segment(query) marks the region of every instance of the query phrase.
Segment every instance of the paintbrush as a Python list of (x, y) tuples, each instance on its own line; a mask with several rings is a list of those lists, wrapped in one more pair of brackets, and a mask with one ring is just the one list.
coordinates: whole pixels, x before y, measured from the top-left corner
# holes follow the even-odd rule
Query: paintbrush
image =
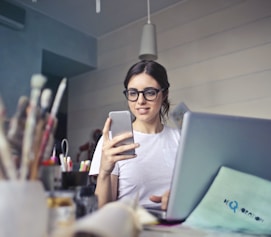
[(3, 172), (0, 172), (5, 175), (7, 179), (11, 179), (13, 180), (17, 179), (16, 168), (14, 163), (13, 162), (10, 150), (9, 144), (5, 135), (4, 127), (5, 113), (5, 109), (1, 97), (0, 100), (0, 149), (1, 167)]
[[(42, 135), (45, 127), (47, 115), (47, 112), (50, 105), (51, 104), (52, 92), (51, 90), (47, 88), (42, 91), (40, 99), (40, 105), (41, 107), (39, 112), (40, 112), (37, 119), (37, 123), (35, 131), (34, 147), (35, 157), (39, 156), (38, 155), (39, 148), (41, 143)], [(35, 162), (36, 158), (35, 158), (33, 162)]]
[(50, 106), (52, 98), (52, 90), (47, 88), (43, 90), (41, 96), (40, 102), (41, 108), (41, 117), (45, 117), (48, 110)]
[(18, 132), (20, 128), (20, 121), (22, 118), (26, 118), (26, 110), (29, 104), (29, 99), (25, 96), (21, 96), (18, 101), (17, 109), (14, 115), (11, 119), (11, 120), (7, 136), (8, 136), (9, 141), (11, 141), (15, 143), (18, 143)]
[(20, 163), (19, 161), (21, 157), (21, 153), (23, 136), (25, 126), (26, 116), (26, 112), (27, 108), (29, 105), (29, 99), (25, 96), (21, 96), (18, 101), (18, 103), (17, 108), (15, 113), (11, 119), (9, 124), (9, 128), (7, 134), (7, 138), (11, 148), (11, 152), (14, 160), (16, 163)]
[(29, 163), (32, 159), (33, 161), (33, 156), (34, 154), (32, 150), (34, 137), (34, 133), (36, 124), (36, 120), (37, 106), (40, 98), (41, 90), (44, 85), (47, 79), (43, 76), (38, 74), (32, 76), (31, 81), (30, 106), (26, 121), (26, 123), (23, 140), (22, 155), (21, 165), (20, 170), (20, 179), (26, 179), (27, 177), (29, 167)]
[(49, 89), (44, 89), (41, 94), (40, 103), (41, 109), (40, 107), (40, 112), (38, 116), (38, 121), (36, 126), (34, 144), (34, 148), (35, 157), (33, 161), (31, 163), (30, 178), (31, 180), (31, 175), (33, 168), (33, 167), (37, 166), (36, 162), (38, 161), (39, 149), (39, 148), (41, 144), (43, 132), (44, 131), (48, 115), (48, 109), (51, 103), (52, 95), (52, 91)]
[(46, 149), (50, 136), (54, 128), (56, 120), (56, 116), (59, 108), (62, 97), (66, 88), (67, 79), (65, 77), (61, 82), (58, 88), (52, 107), (51, 111), (48, 117), (44, 133), (43, 134), (41, 143), (40, 148), (38, 154), (37, 161), (34, 162), (35, 164), (31, 169), (30, 179), (35, 180), (33, 179), (37, 179), (38, 171), (38, 167), (41, 162), (43, 159), (44, 153)]

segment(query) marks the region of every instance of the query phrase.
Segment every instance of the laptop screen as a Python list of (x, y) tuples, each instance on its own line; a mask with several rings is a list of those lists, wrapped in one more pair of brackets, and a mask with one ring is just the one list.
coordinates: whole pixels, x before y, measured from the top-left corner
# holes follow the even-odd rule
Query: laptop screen
[(271, 120), (264, 119), (233, 116), (203, 113), (189, 111), (185, 113), (182, 128), (181, 139), (176, 159), (175, 167), (172, 181), (171, 192), (168, 205), (167, 216), (167, 220), (184, 220), (193, 210), (205, 194), (221, 166), (225, 166), (261, 177), (271, 181)]

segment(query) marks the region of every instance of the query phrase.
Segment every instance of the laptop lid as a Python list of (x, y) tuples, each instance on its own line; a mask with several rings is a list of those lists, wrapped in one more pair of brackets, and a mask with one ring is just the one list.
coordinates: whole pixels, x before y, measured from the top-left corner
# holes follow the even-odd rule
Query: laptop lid
[(255, 175), (271, 181), (271, 120), (263, 119), (203, 113), (189, 111), (184, 114), (180, 144), (178, 149), (171, 187), (171, 191), (167, 211), (165, 215), (165, 219), (170, 221), (177, 220), (184, 221), (185, 219), (197, 205), (205, 194), (221, 166), (224, 166)]

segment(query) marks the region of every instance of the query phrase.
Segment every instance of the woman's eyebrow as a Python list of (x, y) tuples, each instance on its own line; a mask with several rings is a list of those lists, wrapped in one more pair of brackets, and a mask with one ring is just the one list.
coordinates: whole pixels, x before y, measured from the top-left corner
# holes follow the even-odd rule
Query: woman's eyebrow
[[(151, 87), (147, 87), (143, 88), (143, 90), (150, 89), (160, 89), (153, 86), (149, 86)], [(126, 89), (129, 90), (138, 90), (139, 92), (139, 89), (131, 87)]]

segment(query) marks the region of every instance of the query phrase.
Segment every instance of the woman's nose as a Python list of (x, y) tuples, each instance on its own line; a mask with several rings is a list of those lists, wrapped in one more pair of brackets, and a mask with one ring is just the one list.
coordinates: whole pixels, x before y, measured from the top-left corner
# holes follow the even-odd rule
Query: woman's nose
[(146, 103), (146, 101), (144, 97), (143, 93), (139, 93), (139, 94), (138, 98), (137, 103), (142, 104)]

